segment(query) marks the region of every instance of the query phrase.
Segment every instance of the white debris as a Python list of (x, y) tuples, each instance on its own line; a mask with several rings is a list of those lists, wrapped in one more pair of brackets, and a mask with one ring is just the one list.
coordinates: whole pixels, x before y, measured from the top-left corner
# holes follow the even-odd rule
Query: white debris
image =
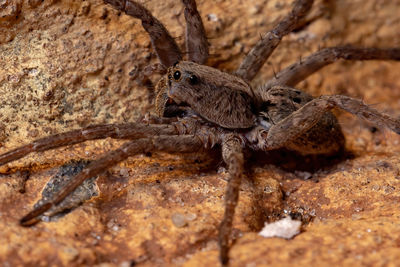
[(289, 216), (285, 218), (280, 220), (269, 224), (267, 222), (264, 227), (258, 234), (264, 237), (279, 237), (289, 239), (293, 238), (296, 235), (300, 233), (301, 221), (292, 220)]
[(211, 14), (207, 14), (207, 17), (208, 21), (212, 21), (215, 22), (219, 21), (219, 19), (217, 15), (212, 13)]

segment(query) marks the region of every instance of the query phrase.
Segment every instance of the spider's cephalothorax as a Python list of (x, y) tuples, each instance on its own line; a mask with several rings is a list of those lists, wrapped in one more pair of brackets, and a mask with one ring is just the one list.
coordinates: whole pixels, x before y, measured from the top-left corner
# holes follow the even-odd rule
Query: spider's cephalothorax
[[(167, 76), (160, 80), (161, 85), (157, 86), (161, 88), (159, 93), (164, 95), (164, 98), (177, 105), (186, 105), (197, 114), (205, 120), (228, 129), (244, 129), (253, 127), (256, 122), (255, 98), (250, 86), (244, 81), (237, 77), (210, 67), (192, 62), (185, 61), (181, 61), (168, 69)], [(163, 109), (159, 105), (163, 103), (156, 102), (157, 109)]]
[(210, 148), (216, 144), (220, 145), (223, 159), (228, 167), (229, 179), (225, 202), (225, 214), (219, 229), (220, 260), (222, 264), (228, 263), (229, 244), (235, 207), (238, 201), (239, 189), (244, 170), (243, 148), (265, 151), (284, 148), (306, 154), (333, 154), (343, 149), (344, 138), (336, 118), (329, 110), (336, 108), (340, 108), (372, 122), (379, 126), (388, 128), (400, 134), (400, 121), (377, 111), (359, 100), (342, 95), (322, 96), (314, 99), (309, 95), (292, 87), (323, 67), (339, 59), (354, 60), (400, 60), (400, 49), (389, 49), (338, 47), (325, 48), (294, 64), (281, 71), (259, 88), (255, 89), (248, 85), (283, 37), (300, 25), (313, 4), (313, 0), (296, 0), (292, 11), (257, 43), (232, 75), (204, 65), (208, 57), (208, 44), (203, 25), (194, 0), (181, 0), (185, 8), (186, 30), (186, 48), (189, 60), (184, 62), (180, 49), (163, 25), (143, 6), (131, 0), (104, 0), (116, 8), (142, 21), (142, 25), (149, 35), (154, 49), (161, 64), (167, 72), (156, 85), (156, 112), (162, 119), (150, 118), (150, 123), (139, 123), (96, 125), (43, 138), (0, 155), (0, 165), (19, 159), (29, 153), (47, 150), (90, 140), (110, 137), (129, 140), (119, 148), (90, 163), (58, 192), (35, 207), (33, 211), (21, 219), (21, 225), (28, 226), (37, 223), (42, 215), (62, 201), (83, 182), (132, 155), (156, 151), (175, 152), (191, 152)]

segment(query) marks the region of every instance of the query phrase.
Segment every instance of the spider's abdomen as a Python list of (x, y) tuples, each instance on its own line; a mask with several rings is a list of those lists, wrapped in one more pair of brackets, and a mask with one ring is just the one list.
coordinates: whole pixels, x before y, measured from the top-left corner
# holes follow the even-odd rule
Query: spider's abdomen
[[(288, 141), (285, 145), (286, 148), (293, 150), (305, 155), (310, 154), (334, 154), (343, 149), (345, 140), (340, 126), (335, 116), (331, 112), (327, 111), (322, 116), (309, 130), (293, 139)], [(307, 103), (313, 100), (312, 96), (302, 91), (293, 88), (281, 86), (275, 86), (261, 96), (262, 100), (257, 118), (259, 125), (267, 131), (272, 127), (299, 109)], [(284, 131), (291, 131), (290, 127)]]

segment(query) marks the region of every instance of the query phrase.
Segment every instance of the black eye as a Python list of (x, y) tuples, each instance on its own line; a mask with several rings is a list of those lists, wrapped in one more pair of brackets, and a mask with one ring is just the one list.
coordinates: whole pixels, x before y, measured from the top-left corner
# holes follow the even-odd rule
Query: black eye
[(180, 79), (181, 75), (181, 72), (179, 71), (175, 71), (173, 75), (173, 76), (176, 81)]
[(189, 78), (189, 83), (192, 85), (194, 85), (198, 83), (198, 77), (195, 75), (191, 75)]

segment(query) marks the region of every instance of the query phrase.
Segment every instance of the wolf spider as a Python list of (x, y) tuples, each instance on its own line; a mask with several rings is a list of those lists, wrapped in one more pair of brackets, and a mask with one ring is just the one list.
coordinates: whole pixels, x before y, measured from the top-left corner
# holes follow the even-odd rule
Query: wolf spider
[(43, 138), (0, 155), (0, 165), (16, 160), (32, 152), (37, 152), (107, 137), (130, 140), (117, 149), (92, 162), (55, 195), (42, 203), (21, 219), (20, 224), (27, 227), (38, 222), (41, 215), (58, 204), (84, 181), (135, 154), (157, 151), (172, 152), (191, 152), (220, 146), (223, 160), (228, 167), (229, 178), (225, 200), (225, 213), (219, 229), (220, 260), (223, 265), (228, 263), (229, 244), (234, 212), (238, 202), (239, 189), (244, 171), (244, 149), (266, 151), (284, 148), (306, 155), (315, 154), (336, 154), (344, 148), (344, 137), (336, 118), (329, 110), (339, 108), (400, 134), (400, 121), (379, 112), (357, 99), (340, 95), (321, 96), (314, 99), (310, 95), (292, 87), (323, 67), (339, 59), (352, 60), (400, 60), (400, 49), (389, 49), (342, 47), (332, 47), (323, 49), (281, 71), (259, 88), (252, 88), (249, 84), (283, 37), (301, 25), (314, 0), (295, 0), (292, 11), (258, 42), (243, 60), (241, 64), (232, 75), (204, 65), (209, 55), (207, 40), (203, 24), (194, 0), (182, 0), (186, 22), (186, 48), (189, 60), (184, 62), (181, 50), (161, 22), (140, 4), (129, 0), (104, 0), (115, 8), (141, 20), (143, 26), (149, 35), (154, 49), (165, 73), (156, 86), (156, 97), (155, 106), (158, 116), (149, 116), (146, 123), (111, 124), (96, 125)]

